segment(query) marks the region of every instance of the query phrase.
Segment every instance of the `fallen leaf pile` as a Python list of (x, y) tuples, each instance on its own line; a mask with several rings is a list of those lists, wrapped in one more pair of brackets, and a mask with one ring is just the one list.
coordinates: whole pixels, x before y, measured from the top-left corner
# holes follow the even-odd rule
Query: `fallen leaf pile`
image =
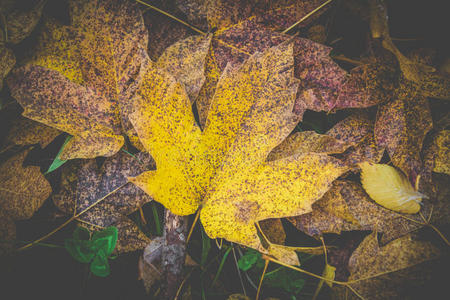
[[(23, 110), (22, 117), (12, 117), (1, 139), (0, 159), (0, 255), (10, 254), (20, 247), (16, 243), (16, 221), (28, 219), (51, 197), (55, 216), (63, 216), (94, 233), (95, 239), (74, 237), (67, 242), (70, 254), (103, 276), (109, 274), (108, 256), (147, 248), (145, 255), (153, 259), (158, 255), (151, 245), (163, 245), (165, 237), (151, 236), (129, 217), (146, 204), (154, 200), (179, 217), (198, 213), (203, 239), (220, 239), (259, 251), (258, 257), (289, 266), (301, 264), (297, 252), (325, 254), (325, 265), (314, 298), (328, 286), (337, 298), (387, 299), (410, 296), (411, 282), (425, 283), (431, 267), (444, 252), (440, 244), (448, 243), (444, 229), (449, 223), (449, 115), (438, 110), (448, 107), (450, 96), (450, 78), (445, 66), (448, 60), (436, 60), (436, 54), (426, 49), (400, 50), (390, 32), (387, 5), (381, 0), (372, 0), (352, 6), (367, 24), (367, 49), (350, 60), (327, 46), (329, 30), (321, 18), (331, 18), (340, 4), (321, 0), (253, 1), (198, 0), (156, 1), (159, 8), (143, 1), (113, 0), (68, 0), (68, 18), (65, 22), (45, 13), (46, 1), (42, 0), (26, 11), (11, 1), (0, 2), (0, 91), (14, 98)], [(361, 243), (334, 267), (328, 259), (325, 242), (332, 233), (339, 240), (343, 232), (362, 231)], [(162, 277), (158, 269), (150, 269), (141, 258), (140, 275), (145, 281), (147, 290)], [(295, 286), (274, 280), (273, 270), (266, 275), (266, 284), (299, 294), (305, 282), (301, 278)], [(302, 247), (294, 232), (301, 232), (322, 242), (321, 247)], [(29, 34), (37, 37), (30, 53), (18, 55), (16, 48), (27, 41)], [(439, 242), (425, 240), (418, 230), (425, 227), (441, 238)], [(325, 126), (309, 126), (311, 116), (320, 116), (328, 121)], [(56, 153), (42, 161), (32, 161), (36, 151)], [(108, 245), (96, 245), (106, 227), (110, 232)], [(254, 260), (246, 266), (240, 259), (238, 267), (246, 273), (255, 264), (256, 258), (250, 255)], [(209, 247), (200, 265), (205, 268)], [(334, 279), (347, 272), (347, 278)], [(57, 144), (66, 137), (63, 146)]]

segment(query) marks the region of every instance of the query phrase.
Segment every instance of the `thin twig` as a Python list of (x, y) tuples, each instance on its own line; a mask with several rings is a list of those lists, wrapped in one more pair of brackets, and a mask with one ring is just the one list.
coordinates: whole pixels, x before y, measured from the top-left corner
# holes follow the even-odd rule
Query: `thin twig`
[(198, 221), (200, 214), (200, 209), (198, 209), (194, 220), (189, 231), (186, 241), (186, 246), (190, 240), (192, 234), (196, 224)]
[(258, 286), (256, 297), (256, 300), (259, 300), (260, 291), (261, 291), (262, 284), (267, 268), (268, 268), (269, 260), (265, 260), (265, 263), (262, 275), (261, 274), (261, 278)]
[(292, 25), (288, 28), (283, 31), (282, 33), (286, 33), (288, 32), (307, 19), (318, 11), (322, 8), (334, 0), (328, 0), (322, 4), (312, 11), (303, 17), (298, 21)]

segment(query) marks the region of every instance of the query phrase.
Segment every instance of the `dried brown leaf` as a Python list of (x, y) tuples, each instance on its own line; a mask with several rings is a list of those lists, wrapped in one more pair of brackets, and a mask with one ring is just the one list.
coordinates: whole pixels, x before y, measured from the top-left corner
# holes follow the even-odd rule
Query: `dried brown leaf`
[(34, 213), (39, 209), (52, 192), (50, 184), (42, 174), (39, 167), (35, 166), (30, 166), (24, 167), (23, 162), (29, 151), (23, 151), (9, 159), (0, 166), (0, 204), (1, 210), (11, 218), (15, 220), (21, 220), (31, 218)]
[[(349, 285), (354, 289), (365, 299), (408, 299), (413, 296), (411, 293), (414, 289), (411, 287), (416, 287), (424, 283), (432, 270), (430, 266), (441, 253), (435, 246), (428, 242), (414, 240), (408, 235), (393, 241), (383, 247), (379, 247), (377, 237), (375, 232), (364, 239), (358, 248), (354, 252), (349, 261), (349, 266), (350, 274), (349, 281), (368, 278)], [(344, 295), (341, 292), (337, 299), (344, 299)], [(359, 299), (353, 293), (350, 299)]]
[(414, 187), (417, 177), (421, 172), (423, 165), (420, 155), (424, 139), (427, 133), (432, 127), (432, 120), (429, 105), (427, 99), (421, 94), (421, 90), (415, 85), (406, 81), (402, 81), (395, 95), (394, 100), (388, 103), (381, 105), (378, 112), (375, 127), (375, 139), (379, 147), (386, 149), (394, 165), (400, 168), (406, 174)]
[(27, 145), (39, 144), (43, 148), (47, 146), (51, 142), (59, 135), (63, 132), (56, 129), (23, 117), (19, 117), (17, 120), (13, 121), (12, 126), (6, 138), (7, 142), (12, 144), (24, 146)]

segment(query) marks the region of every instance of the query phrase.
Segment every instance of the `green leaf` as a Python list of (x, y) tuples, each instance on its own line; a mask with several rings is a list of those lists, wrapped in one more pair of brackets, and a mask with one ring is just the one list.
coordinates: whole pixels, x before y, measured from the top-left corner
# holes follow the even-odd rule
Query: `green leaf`
[(92, 242), (95, 249), (100, 252), (100, 250), (104, 252), (106, 256), (109, 256), (113, 251), (116, 245), (118, 237), (118, 231), (116, 227), (112, 226), (108, 227), (103, 230), (95, 232), (94, 233), (92, 238)]
[(71, 256), (76, 260), (82, 263), (88, 263), (94, 258), (95, 254), (95, 250), (93, 249), (91, 241), (87, 240), (71, 239), (66, 239), (65, 242), (65, 247)]
[(61, 161), (60, 156), (64, 148), (69, 141), (72, 137), (73, 136), (68, 136), (64, 142), (55, 158), (47, 171), (46, 171), (44, 175), (48, 174), (54, 171), (63, 165), (68, 160), (62, 160)]
[(95, 257), (90, 266), (90, 269), (93, 274), (100, 277), (105, 277), (109, 275), (110, 273), (110, 267), (109, 265), (107, 256), (104, 251), (100, 249), (97, 253)]
[(258, 251), (251, 249), (250, 249), (239, 259), (238, 264), (239, 268), (244, 271), (248, 271), (254, 265), (255, 265), (260, 258), (261, 260), (261, 255)]

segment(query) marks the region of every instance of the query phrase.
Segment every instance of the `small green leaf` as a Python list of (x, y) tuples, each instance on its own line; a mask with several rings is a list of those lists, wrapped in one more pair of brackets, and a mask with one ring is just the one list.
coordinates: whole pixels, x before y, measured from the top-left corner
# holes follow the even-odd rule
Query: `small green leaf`
[(65, 247), (71, 256), (76, 260), (82, 263), (88, 263), (94, 258), (95, 254), (91, 241), (87, 240), (71, 239), (66, 239), (65, 242)]
[(110, 267), (109, 265), (107, 256), (103, 250), (99, 250), (96, 255), (90, 266), (90, 269), (93, 274), (100, 277), (105, 277), (109, 275), (110, 273)]
[(94, 232), (92, 239), (92, 241), (94, 248), (98, 250), (98, 251), (103, 250), (107, 257), (108, 256), (112, 253), (116, 245), (118, 237), (118, 231), (116, 227), (112, 226), (110, 227), (104, 228), (106, 229), (100, 231)]
[(62, 160), (61, 161), (60, 156), (65, 146), (72, 137), (73, 136), (68, 136), (64, 142), (55, 158), (49, 168), (45, 173), (44, 175), (48, 174), (54, 171), (63, 165), (68, 160)]
[(239, 268), (244, 271), (248, 271), (256, 262), (261, 258), (261, 254), (257, 251), (252, 249), (250, 249), (239, 259), (238, 264)]

